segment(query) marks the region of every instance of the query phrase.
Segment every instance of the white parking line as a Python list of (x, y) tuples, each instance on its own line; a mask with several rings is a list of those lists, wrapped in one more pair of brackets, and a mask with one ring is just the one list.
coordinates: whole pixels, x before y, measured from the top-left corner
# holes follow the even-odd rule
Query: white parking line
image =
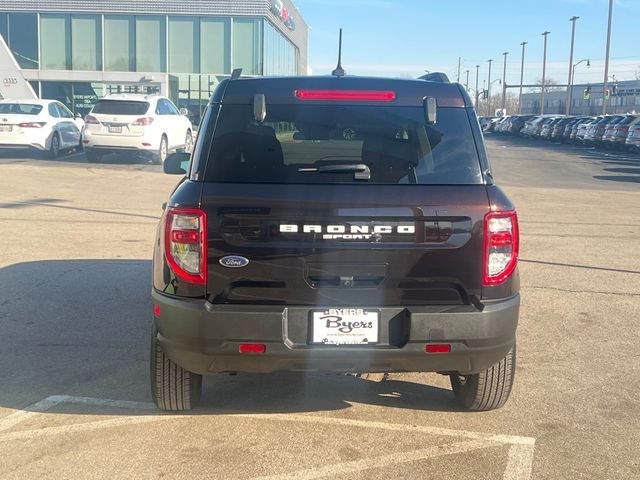
[[(389, 467), (395, 464), (406, 463), (487, 448), (509, 445), (507, 464), (504, 473), (503, 480), (529, 480), (531, 476), (535, 444), (535, 438), (527, 437), (484, 433), (427, 426), (364, 421), (306, 414), (228, 414), (228, 418), (237, 417), (256, 420), (280, 421), (352, 427), (392, 431), (397, 431), (463, 438), (470, 441), (447, 444), (409, 452), (405, 452), (358, 460), (282, 474), (260, 477), (261, 480), (314, 479), (364, 471), (369, 469)], [(43, 413), (61, 404), (71, 404), (137, 410), (155, 410), (155, 406), (151, 403), (68, 396), (51, 396), (0, 419), (0, 432), (5, 431), (36, 415)], [(150, 415), (130, 416), (105, 420), (5, 433), (0, 436), (0, 443), (16, 440), (86, 431), (159, 421), (187, 418), (192, 417), (188, 415)]]
[(438, 457), (468, 452), (474, 450), (484, 449), (488, 447), (487, 442), (471, 441), (448, 444), (413, 451), (397, 453), (382, 456), (335, 464), (327, 466), (296, 471), (284, 474), (279, 474), (255, 478), (254, 480), (312, 480), (326, 477), (331, 478), (341, 475), (379, 468), (385, 468), (394, 465), (418, 461)]

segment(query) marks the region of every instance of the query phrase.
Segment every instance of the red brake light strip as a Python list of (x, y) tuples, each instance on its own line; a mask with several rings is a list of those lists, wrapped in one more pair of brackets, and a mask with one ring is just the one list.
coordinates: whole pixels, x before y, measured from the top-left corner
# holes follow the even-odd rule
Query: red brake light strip
[(390, 102), (396, 100), (396, 94), (392, 91), (353, 90), (295, 90), (295, 95), (298, 99), (306, 101), (322, 100), (339, 101), (351, 101), (374, 102)]

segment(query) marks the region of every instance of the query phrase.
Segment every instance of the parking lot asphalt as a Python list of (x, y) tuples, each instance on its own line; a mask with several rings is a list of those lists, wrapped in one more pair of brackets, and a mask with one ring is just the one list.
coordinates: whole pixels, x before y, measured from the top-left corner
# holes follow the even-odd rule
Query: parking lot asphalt
[(0, 261), (0, 479), (221, 478), (310, 479), (314, 478), (573, 479), (640, 479), (640, 328), (640, 156), (488, 135), (487, 144), (497, 180), (519, 207), (522, 236), (521, 273), (523, 298), (518, 341), (518, 367), (513, 395), (505, 407), (494, 412), (468, 413), (456, 408), (446, 377), (421, 374), (357, 377), (318, 375), (217, 376), (205, 379), (202, 406), (186, 416), (157, 413), (150, 403), (147, 361), (151, 312), (150, 298), (151, 252), (158, 217), (178, 177), (164, 176), (157, 166), (112, 159), (103, 164), (88, 164), (81, 153), (53, 161), (0, 154), (0, 225), (4, 240)]

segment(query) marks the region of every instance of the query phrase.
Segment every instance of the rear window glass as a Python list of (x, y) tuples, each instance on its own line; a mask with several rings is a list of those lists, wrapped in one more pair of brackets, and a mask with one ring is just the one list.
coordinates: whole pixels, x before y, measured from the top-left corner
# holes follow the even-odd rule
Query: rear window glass
[(222, 105), (205, 177), (205, 181), (249, 183), (352, 183), (389, 184), (482, 184), (480, 164), (467, 112), (459, 108), (438, 108), (437, 124), (426, 124), (423, 109), (418, 107), (337, 106), (317, 105), (268, 105), (266, 121), (258, 125), (254, 119), (253, 107), (248, 105)]
[(32, 115), (37, 115), (41, 112), (43, 108), (41, 105), (33, 104), (3, 103), (5, 104), (0, 104), (0, 114), (9, 114)]
[(144, 115), (148, 110), (150, 105), (148, 102), (132, 101), (108, 100), (101, 100), (93, 107), (93, 113), (100, 114), (129, 115)]

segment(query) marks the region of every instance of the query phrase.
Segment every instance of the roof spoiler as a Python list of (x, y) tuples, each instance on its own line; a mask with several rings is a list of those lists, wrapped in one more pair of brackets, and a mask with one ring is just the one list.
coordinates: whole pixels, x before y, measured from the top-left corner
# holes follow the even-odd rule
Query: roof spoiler
[(439, 72), (431, 72), (418, 78), (420, 79), (434, 82), (445, 83), (451, 83), (448, 77), (445, 73)]

